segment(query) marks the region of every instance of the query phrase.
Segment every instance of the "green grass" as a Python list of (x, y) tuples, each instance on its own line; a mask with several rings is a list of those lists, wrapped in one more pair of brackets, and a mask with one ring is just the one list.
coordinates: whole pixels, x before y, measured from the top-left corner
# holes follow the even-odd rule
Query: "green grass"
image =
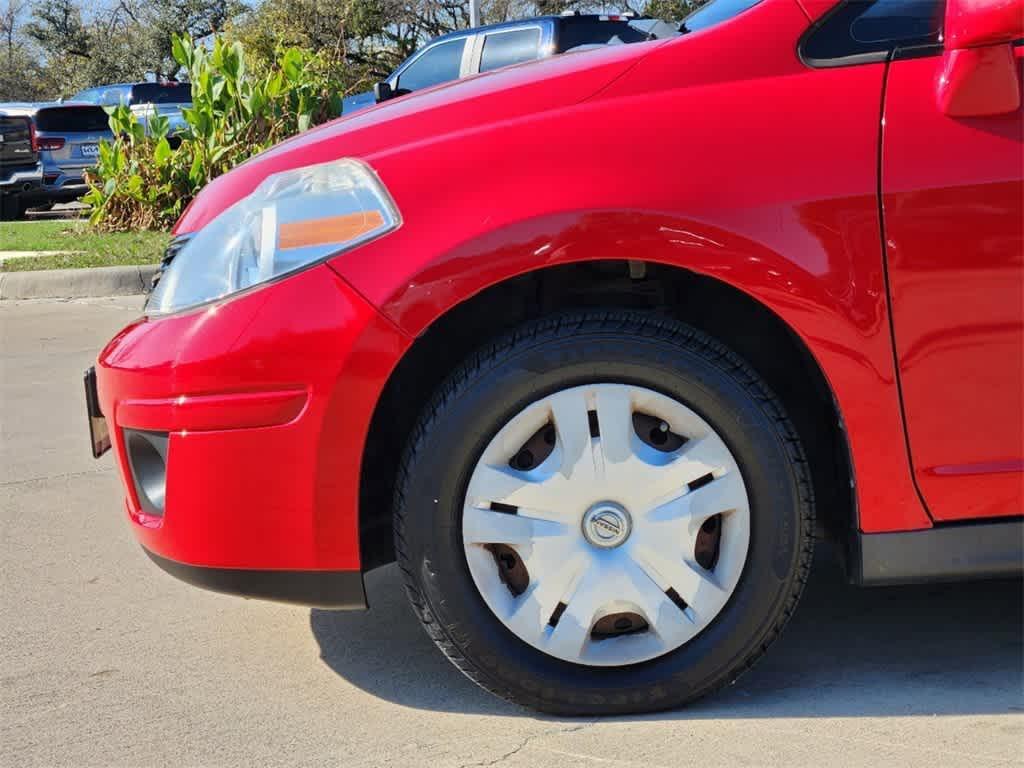
[(170, 238), (170, 234), (159, 232), (103, 233), (92, 230), (86, 221), (0, 222), (0, 251), (74, 251), (68, 254), (8, 259), (0, 267), (0, 271), (18, 271), (122, 265), (152, 264), (158, 262)]

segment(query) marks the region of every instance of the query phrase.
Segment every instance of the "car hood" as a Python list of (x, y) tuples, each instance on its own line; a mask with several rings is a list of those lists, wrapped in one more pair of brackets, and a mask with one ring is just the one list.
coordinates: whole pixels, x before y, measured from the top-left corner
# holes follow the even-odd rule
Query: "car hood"
[(193, 201), (175, 227), (175, 235), (198, 230), (231, 205), (252, 192), (270, 174), (346, 157), (360, 158), (370, 162), (382, 155), (409, 151), (417, 145), (447, 136), (545, 111), (567, 107), (590, 98), (668, 40), (607, 47), (553, 57), (467, 78), (420, 91), (340, 118), (292, 138), (256, 156), (210, 183)]

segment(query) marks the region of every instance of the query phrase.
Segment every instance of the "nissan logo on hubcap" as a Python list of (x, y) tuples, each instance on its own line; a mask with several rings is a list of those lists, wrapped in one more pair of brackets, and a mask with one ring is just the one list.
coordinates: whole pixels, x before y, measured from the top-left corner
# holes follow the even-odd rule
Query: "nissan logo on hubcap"
[(629, 537), (631, 530), (631, 520), (627, 511), (619, 505), (612, 502), (600, 502), (592, 507), (584, 516), (582, 527), (584, 536), (590, 544), (603, 548), (612, 548), (620, 545)]

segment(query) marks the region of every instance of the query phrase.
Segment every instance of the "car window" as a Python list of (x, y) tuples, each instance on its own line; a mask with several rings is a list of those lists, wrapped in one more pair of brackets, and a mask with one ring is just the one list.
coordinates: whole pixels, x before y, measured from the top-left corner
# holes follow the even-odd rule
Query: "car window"
[(109, 118), (106, 112), (99, 106), (62, 106), (41, 109), (36, 113), (35, 122), (37, 130), (44, 132), (66, 133), (71, 132), (86, 132), (93, 133), (109, 131)]
[(466, 42), (465, 37), (455, 40), (444, 42), (430, 48), (417, 58), (400, 75), (397, 85), (399, 89), (413, 91), (459, 78), (461, 61)]
[(813, 66), (834, 66), (884, 60), (896, 49), (937, 44), (940, 39), (945, 7), (945, 0), (848, 0), (830, 13), (802, 42), (800, 50), (804, 61)]
[(539, 57), (541, 30), (536, 27), (529, 28), (494, 32), (485, 36), (481, 57), (480, 71), (484, 72), (510, 65), (533, 60)]
[(187, 104), (192, 102), (190, 83), (143, 83), (134, 85), (131, 90), (131, 104)]
[(680, 26), (680, 32), (687, 33), (703, 30), (729, 20), (757, 4), (761, 0), (714, 0), (686, 17)]
[(868, 6), (854, 21), (851, 26), (851, 34), (854, 39), (863, 43), (910, 41), (935, 35), (940, 31), (944, 14), (943, 3), (932, 0), (878, 0), (872, 3), (854, 3)]

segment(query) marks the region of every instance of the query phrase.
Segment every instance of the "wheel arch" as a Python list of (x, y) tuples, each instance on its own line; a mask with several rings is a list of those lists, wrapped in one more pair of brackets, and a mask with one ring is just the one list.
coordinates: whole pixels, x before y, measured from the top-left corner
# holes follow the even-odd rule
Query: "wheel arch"
[(393, 560), (391, 505), (401, 454), (421, 412), (440, 383), (457, 364), (486, 341), (532, 319), (570, 309), (598, 308), (647, 310), (668, 315), (707, 332), (734, 350), (759, 372), (784, 403), (799, 432), (811, 461), (815, 494), (825, 532), (840, 543), (843, 552), (857, 526), (857, 504), (851, 456), (840, 408), (823, 368), (801, 336), (766, 304), (723, 280), (682, 267), (647, 261), (608, 259), (537, 267), (499, 280), (447, 308), (422, 330), (390, 375), (375, 409), (364, 448), (360, 485), (360, 550), (365, 571)]

